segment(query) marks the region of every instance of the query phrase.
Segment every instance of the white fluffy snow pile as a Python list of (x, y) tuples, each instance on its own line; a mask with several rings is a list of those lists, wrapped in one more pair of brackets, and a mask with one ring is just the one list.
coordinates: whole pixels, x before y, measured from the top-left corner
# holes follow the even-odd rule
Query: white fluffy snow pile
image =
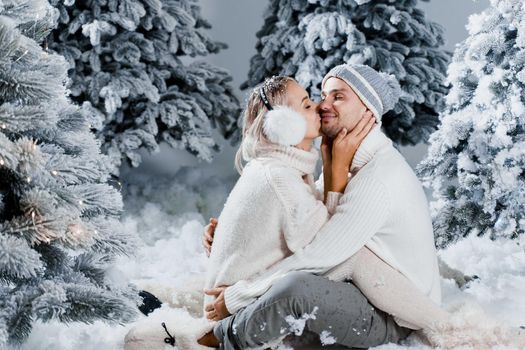
[[(167, 285), (182, 285), (191, 274), (202, 273), (206, 257), (201, 246), (201, 236), (209, 215), (218, 215), (225, 199), (236, 178), (206, 178), (195, 170), (182, 170), (175, 176), (156, 179), (135, 179), (133, 183), (125, 185), (127, 209), (124, 219), (125, 227), (139, 236), (144, 243), (134, 258), (121, 258), (111, 278), (125, 279), (135, 283), (156, 282)], [(525, 240), (496, 242), (483, 238), (474, 237), (463, 240), (440, 253), (446, 262), (468, 274), (474, 274), (481, 277), (461, 292), (452, 281), (442, 280), (445, 305), (450, 306), (469, 300), (480, 304), (489, 315), (517, 326), (525, 324), (525, 256), (523, 246)], [(68, 326), (55, 322), (45, 324), (37, 323), (32, 334), (21, 349), (26, 350), (93, 350), (120, 349), (129, 326), (109, 325), (99, 322), (89, 325), (74, 323)], [(415, 340), (411, 340), (405, 345), (385, 345), (375, 348), (382, 350), (407, 349), (429, 349)], [(333, 343), (331, 335), (327, 333), (322, 335), (322, 342), (327, 345)], [(282, 349), (291, 349), (283, 344)]]

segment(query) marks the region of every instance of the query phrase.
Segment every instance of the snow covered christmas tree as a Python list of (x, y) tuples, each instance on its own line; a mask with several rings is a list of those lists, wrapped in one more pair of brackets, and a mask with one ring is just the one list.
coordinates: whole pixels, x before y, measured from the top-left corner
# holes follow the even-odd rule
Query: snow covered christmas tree
[(468, 27), (469, 37), (458, 46), (449, 69), (449, 77), (452, 87), (446, 98), (447, 108), (441, 116), (441, 127), (430, 138), (431, 144), (426, 158), (419, 166), (420, 176), (432, 187), (435, 200), (432, 204), (437, 246), (443, 247), (468, 235), (486, 235), (493, 239), (502, 237), (513, 239), (525, 232), (525, 22), (525, 6), (522, 0), (491, 0), (491, 7), (479, 14), (470, 17)]
[(117, 255), (130, 253), (133, 248), (133, 238), (123, 232), (119, 219), (122, 208), (122, 198), (118, 190), (107, 184), (109, 173), (107, 166), (108, 158), (100, 154), (100, 145), (90, 131), (88, 116), (69, 102), (64, 84), (67, 79), (68, 64), (63, 57), (46, 51), (40, 45), (56, 23), (58, 12), (45, 0), (3, 0), (0, 4), (0, 348), (22, 342), (30, 332), (35, 320), (50, 320), (91, 322), (97, 319), (116, 322), (128, 321), (135, 316), (135, 303), (128, 288), (111, 282), (107, 273)]
[(256, 47), (257, 53), (252, 59), (248, 80), (243, 84), (243, 88), (254, 86), (273, 74), (292, 76), (315, 97), (319, 99), (321, 78), (334, 66), (346, 62), (367, 64), (378, 70), (395, 75), (399, 81), (404, 92), (395, 108), (382, 119), (385, 132), (398, 144), (414, 144), (426, 141), (438, 124), (438, 114), (442, 107), (442, 98), (447, 91), (444, 83), (446, 70), (451, 55), (443, 49), (443, 29), (437, 24), (426, 19), (422, 10), (416, 7), (418, 0), (271, 0), (265, 16), (265, 24), (257, 34), (258, 39)]
[(63, 55), (70, 64), (71, 90), (72, 98), (98, 116), (93, 125), (103, 142), (103, 148), (117, 167), (126, 157), (134, 167), (142, 161), (138, 150), (142, 148), (153, 152), (158, 150), (159, 142), (163, 141), (176, 148), (185, 149), (200, 158), (209, 161), (218, 146), (212, 135), (213, 128), (217, 128), (224, 137), (228, 138), (237, 129), (236, 120), (240, 113), (239, 104), (230, 85), (231, 77), (226, 70), (204, 62), (189, 62), (188, 57), (205, 56), (225, 48), (224, 44), (212, 41), (204, 31), (211, 26), (202, 17), (196, 0), (134, 0), (74, 1), (50, 0), (60, 11), (59, 25), (50, 38), (49, 47)]

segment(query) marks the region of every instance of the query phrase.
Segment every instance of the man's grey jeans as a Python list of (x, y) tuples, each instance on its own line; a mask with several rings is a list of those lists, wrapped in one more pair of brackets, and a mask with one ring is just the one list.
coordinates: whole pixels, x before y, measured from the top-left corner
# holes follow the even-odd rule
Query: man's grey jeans
[(233, 315), (220, 321), (214, 328), (214, 334), (221, 342), (221, 349), (230, 350), (260, 347), (294, 331), (301, 327), (301, 323), (292, 320), (306, 320), (305, 330), (315, 333), (350, 348), (367, 348), (391, 342), (397, 342), (410, 334), (411, 330), (397, 325), (392, 317), (372, 306), (358, 288), (351, 283), (329, 281), (324, 277), (302, 272), (293, 272), (278, 282), (256, 301)]

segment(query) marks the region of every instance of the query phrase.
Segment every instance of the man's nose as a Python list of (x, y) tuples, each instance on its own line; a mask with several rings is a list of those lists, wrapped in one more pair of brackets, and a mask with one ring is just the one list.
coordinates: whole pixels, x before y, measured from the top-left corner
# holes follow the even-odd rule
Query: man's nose
[(330, 109), (330, 107), (329, 102), (328, 104), (326, 100), (322, 100), (318, 103), (317, 108), (317, 110), (320, 111), (326, 111)]

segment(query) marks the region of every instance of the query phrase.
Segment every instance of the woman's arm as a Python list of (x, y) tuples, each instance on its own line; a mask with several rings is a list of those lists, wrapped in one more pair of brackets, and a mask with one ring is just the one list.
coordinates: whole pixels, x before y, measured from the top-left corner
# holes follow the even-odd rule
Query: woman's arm
[(300, 175), (294, 169), (284, 167), (271, 167), (267, 169), (268, 180), (280, 205), (281, 219), (281, 227), (287, 247), (290, 251), (294, 252), (311, 242), (315, 235), (328, 220), (330, 216), (328, 209), (321, 200), (317, 199), (310, 185), (304, 182)]
[(323, 158), (324, 182), (324, 203), (318, 200), (309, 187), (303, 181), (299, 181), (289, 168), (269, 169), (269, 181), (272, 185), (282, 205), (285, 214), (284, 235), (290, 251), (294, 252), (311, 242), (317, 233), (335, 211), (340, 198), (346, 187), (350, 165), (358, 148), (375, 124), (375, 117), (367, 109), (361, 119), (350, 133), (344, 128), (332, 142), (324, 136), (321, 150)]
[(332, 141), (325, 136), (323, 136), (322, 141), (321, 148), (320, 146), (323, 164), (323, 175), (324, 195), (323, 197), (326, 204), (326, 199), (331, 188), (332, 180)]
[(375, 118), (370, 111), (366, 111), (363, 117), (352, 131), (348, 132), (345, 128), (340, 132), (332, 143), (331, 172), (331, 179), (329, 191), (343, 193), (346, 187), (348, 180), (348, 173), (355, 154), (361, 143), (375, 125)]

